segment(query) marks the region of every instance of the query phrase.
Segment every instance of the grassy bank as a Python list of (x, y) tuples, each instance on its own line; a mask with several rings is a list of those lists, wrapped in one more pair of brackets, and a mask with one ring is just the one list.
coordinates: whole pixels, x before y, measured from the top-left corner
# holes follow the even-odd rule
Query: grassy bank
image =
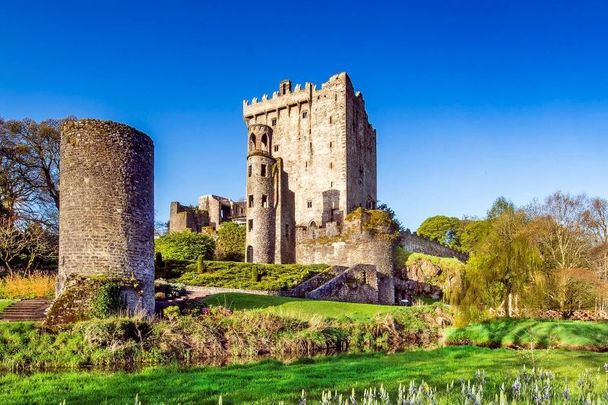
[(560, 348), (574, 350), (608, 351), (608, 322), (594, 322), (559, 320), (554, 321), (544, 320), (514, 319), (501, 319), (455, 328), (448, 328), (445, 332), (445, 343), (449, 345), (457, 345), (462, 344), (488, 347), (523, 348)]
[(469, 347), (451, 347), (429, 351), (412, 351), (391, 355), (347, 355), (285, 364), (275, 361), (221, 368), (199, 368), (184, 370), (169, 368), (155, 368), (132, 374), (123, 373), (55, 373), (20, 376), (9, 374), (0, 377), (0, 403), (15, 403), (17, 399), (22, 403), (59, 403), (66, 399), (68, 404), (83, 403), (97, 404), (102, 403), (123, 404), (132, 403), (137, 393), (142, 403), (183, 403), (216, 404), (221, 394), (224, 404), (257, 403), (266, 404), (282, 400), (292, 403), (300, 396), (301, 390), (306, 390), (310, 399), (318, 397), (323, 389), (334, 389), (349, 394), (351, 388), (360, 389), (381, 384), (393, 391), (401, 384), (409, 384), (410, 379), (424, 380), (441, 391), (453, 380), (473, 378), (477, 369), (486, 370), (487, 387), (498, 387), (507, 376), (511, 376), (523, 366), (552, 369), (559, 378), (566, 378), (575, 383), (584, 369), (598, 370), (608, 359), (608, 354), (559, 351), (529, 351), (493, 350)]
[(233, 310), (256, 310), (304, 320), (310, 320), (314, 318), (333, 319), (343, 320), (348, 319), (365, 322), (371, 321), (374, 317), (389, 314), (411, 311), (410, 308), (394, 306), (365, 304), (312, 300), (275, 296), (267, 296), (233, 293), (211, 295), (204, 300), (210, 306), (220, 306), (229, 308)]
[(391, 313), (380, 313), (364, 322), (351, 319), (333, 319), (317, 316), (306, 319), (257, 310), (231, 312), (219, 307), (202, 313), (200, 309), (193, 309), (194, 314), (171, 314), (170, 319), (154, 320), (115, 318), (78, 322), (56, 332), (49, 331), (33, 323), (0, 323), (0, 370), (46, 370), (56, 368), (94, 367), (104, 369), (126, 368), (144, 365), (179, 364), (188, 365), (254, 361), (264, 358), (289, 359), (325, 354), (372, 352), (392, 352), (419, 347), (436, 347), (439, 341), (441, 322), (446, 316), (442, 305), (423, 307), (414, 307)]
[(0, 299), (0, 312), (1, 312), (7, 307), (13, 303), (15, 302), (15, 300), (7, 299)]
[(175, 281), (194, 286), (207, 286), (227, 288), (235, 288), (272, 291), (285, 290), (295, 287), (303, 281), (327, 269), (328, 265), (268, 264), (260, 264), (236, 262), (212, 261), (205, 261), (202, 271), (198, 271), (195, 264), (188, 265), (184, 273), (179, 276)]

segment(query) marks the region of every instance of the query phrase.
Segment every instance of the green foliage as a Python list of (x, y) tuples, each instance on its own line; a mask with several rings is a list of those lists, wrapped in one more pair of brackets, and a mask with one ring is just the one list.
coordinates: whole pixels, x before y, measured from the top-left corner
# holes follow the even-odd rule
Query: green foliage
[(522, 348), (521, 347), (541, 349), (546, 348), (556, 349), (604, 351), (608, 350), (608, 323), (580, 321), (559, 321), (504, 318), (485, 322), (468, 325), (464, 327), (456, 327), (448, 328), (445, 333), (445, 343), (449, 345), (460, 345), (464, 344), (471, 345), (491, 347)]
[(504, 214), (512, 213), (515, 211), (515, 207), (513, 203), (505, 198), (501, 196), (496, 199), (492, 206), (487, 213), (487, 217), (490, 221), (497, 218)]
[[(420, 236), (422, 236), (440, 243), (444, 243), (446, 234), (450, 231), (456, 232), (459, 228), (460, 224), (460, 220), (458, 218), (439, 215), (428, 218), (420, 225), (416, 232)], [(453, 242), (451, 245), (456, 246), (458, 242)]]
[(7, 299), (0, 299), (0, 313), (6, 308), (15, 302), (16, 302), (15, 300)]
[(328, 265), (268, 264), (259, 264), (235, 262), (206, 261), (206, 273), (199, 273), (188, 269), (176, 280), (187, 285), (260, 290), (269, 290), (273, 291), (290, 289), (307, 279), (327, 269)]
[(155, 251), (162, 254), (164, 260), (185, 260), (194, 261), (201, 255), (206, 259), (212, 259), (215, 248), (215, 242), (209, 235), (187, 231), (182, 232), (173, 232), (155, 239)]
[(534, 236), (527, 227), (529, 220), (523, 211), (514, 211), (506, 210), (503, 214), (492, 220), (487, 236), (477, 245), (473, 254), (467, 263), (465, 281), (460, 303), (462, 321), (483, 319), (487, 315), (485, 311), (490, 308), (495, 308), (503, 304), (510, 316), (511, 304), (514, 295), (521, 295), (532, 281), (534, 274), (541, 266), (542, 258), (539, 250), (534, 241)]
[(178, 318), (181, 314), (180, 308), (179, 307), (174, 305), (175, 306), (170, 306), (164, 309), (163, 310), (163, 316), (170, 320), (174, 320)]
[(239, 224), (232, 222), (222, 222), (217, 230), (216, 255), (217, 260), (234, 261), (243, 261), (244, 257), (246, 233), (245, 225)]
[(121, 291), (121, 286), (116, 281), (108, 280), (101, 283), (92, 298), (90, 304), (91, 316), (97, 318), (104, 318), (109, 316), (118, 312), (121, 307), (121, 299), (120, 295)]
[(197, 272), (201, 273), (205, 272), (206, 268), (204, 261), (204, 257), (201, 255), (202, 256), (198, 256), (196, 264), (197, 264)]

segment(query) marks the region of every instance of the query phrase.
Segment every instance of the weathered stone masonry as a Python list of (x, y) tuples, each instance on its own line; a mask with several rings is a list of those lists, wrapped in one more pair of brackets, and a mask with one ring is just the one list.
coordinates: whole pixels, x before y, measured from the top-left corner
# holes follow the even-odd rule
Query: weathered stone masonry
[(154, 221), (153, 176), (154, 153), (152, 140), (145, 134), (125, 125), (107, 121), (88, 119), (68, 122), (62, 128), (60, 180), (61, 190), (59, 260), (59, 270), (56, 294), (61, 294), (66, 280), (71, 274), (87, 276), (98, 275), (121, 278), (136, 278), (139, 291), (122, 291), (129, 310), (142, 310), (150, 315), (154, 310)]

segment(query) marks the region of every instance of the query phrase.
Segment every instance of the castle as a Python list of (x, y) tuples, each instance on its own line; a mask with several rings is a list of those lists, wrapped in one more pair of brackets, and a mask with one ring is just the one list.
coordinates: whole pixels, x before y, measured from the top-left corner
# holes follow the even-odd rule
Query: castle
[[(371, 215), (358, 209), (375, 209), (377, 202), (376, 132), (369, 122), (362, 94), (354, 90), (351, 80), (345, 72), (333, 76), (319, 88), (310, 83), (293, 87), (289, 80), (280, 81), (278, 90), (271, 95), (243, 101), (243, 118), (247, 127), (246, 192), (244, 206), (246, 221), (246, 261), (257, 263), (326, 263), (340, 269), (331, 280), (314, 280), (315, 290), (301, 291), (303, 295), (320, 298), (370, 302), (395, 303), (393, 252), (395, 240), (369, 226), (374, 220)], [(242, 208), (242, 203), (226, 203), (224, 215), (214, 206), (200, 204), (198, 209), (185, 207), (175, 201), (171, 206), (170, 231), (189, 229), (199, 232), (203, 226), (216, 226), (223, 220), (235, 217), (234, 211)]]
[(304, 231), (314, 234), (319, 229), (334, 229), (336, 233), (343, 226), (345, 215), (358, 207), (373, 209), (376, 205), (376, 132), (369, 123), (362, 94), (354, 90), (350, 79), (345, 72), (332, 77), (318, 89), (312, 84), (293, 86), (289, 80), (282, 81), (271, 97), (263, 96), (261, 100), (243, 101), (243, 116), (248, 129), (247, 185), (246, 197), (247, 211), (247, 261), (266, 263), (290, 263), (303, 261), (297, 254), (297, 244), (306, 236)]

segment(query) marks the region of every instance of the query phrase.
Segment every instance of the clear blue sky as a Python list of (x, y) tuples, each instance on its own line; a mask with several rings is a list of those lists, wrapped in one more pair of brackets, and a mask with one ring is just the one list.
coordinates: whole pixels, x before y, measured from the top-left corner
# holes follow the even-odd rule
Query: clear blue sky
[(242, 100), (274, 91), (281, 79), (320, 83), (336, 72), (347, 71), (366, 100), (370, 119), (378, 133), (378, 198), (394, 208), (405, 225), (414, 229), (429, 215), (483, 215), (496, 196), (504, 195), (520, 205), (558, 190), (608, 197), (608, 3), (601, 1), (394, 1), (297, 2), (177, 1), (16, 1), (4, 1), (0, 10), (0, 115), (5, 118), (90, 117), (122, 121), (148, 133), (156, 144), (156, 206), (158, 219), (166, 219), (170, 200), (195, 203), (197, 195), (211, 193), (240, 198), (244, 193), (246, 133), (241, 116)]

